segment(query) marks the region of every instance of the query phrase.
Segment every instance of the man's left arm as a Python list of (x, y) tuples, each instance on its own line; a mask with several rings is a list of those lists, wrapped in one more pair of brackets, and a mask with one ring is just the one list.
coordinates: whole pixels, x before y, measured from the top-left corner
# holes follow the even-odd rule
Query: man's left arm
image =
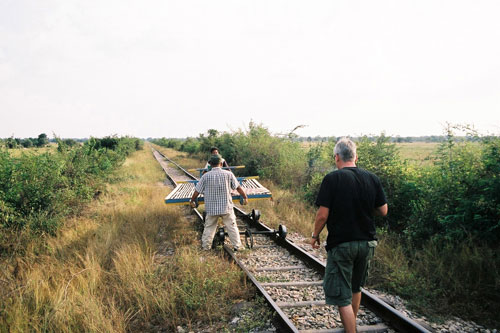
[(384, 190), (380, 181), (378, 177), (376, 179), (376, 192), (375, 203), (375, 207), (373, 211), (373, 214), (377, 216), (386, 216), (388, 212), (388, 206), (386, 196)]

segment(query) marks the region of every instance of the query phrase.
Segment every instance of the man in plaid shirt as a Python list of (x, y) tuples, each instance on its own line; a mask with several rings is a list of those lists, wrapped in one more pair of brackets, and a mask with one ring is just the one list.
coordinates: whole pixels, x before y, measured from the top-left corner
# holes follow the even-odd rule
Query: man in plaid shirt
[(218, 218), (221, 216), (230, 240), (235, 250), (242, 248), (239, 232), (236, 222), (236, 217), (233, 210), (233, 206), (231, 190), (236, 190), (242, 196), (244, 206), (248, 201), (247, 196), (241, 187), (238, 181), (232, 172), (221, 169), (222, 159), (221, 155), (212, 155), (209, 162), (212, 167), (211, 171), (205, 173), (197, 184), (194, 192), (190, 201), (190, 205), (194, 208), (196, 199), (200, 194), (204, 194), (205, 211), (206, 213), (205, 225), (202, 237), (202, 247), (205, 251), (210, 249), (216, 232)]

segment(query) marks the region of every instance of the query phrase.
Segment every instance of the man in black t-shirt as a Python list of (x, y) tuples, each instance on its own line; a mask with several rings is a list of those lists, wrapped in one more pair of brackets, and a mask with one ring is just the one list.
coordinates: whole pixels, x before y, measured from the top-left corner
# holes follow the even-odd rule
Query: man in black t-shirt
[(327, 263), (323, 285), (327, 304), (338, 305), (341, 318), (346, 332), (356, 332), (356, 318), (361, 299), (361, 288), (366, 280), (370, 260), (373, 256), (376, 245), (374, 215), (385, 216), (388, 209), (384, 192), (378, 177), (372, 173), (356, 167), (357, 158), (355, 142), (343, 137), (336, 144), (334, 150), (335, 160), (338, 170), (332, 172), (324, 177), (315, 203), (319, 207), (316, 217), (311, 242), (312, 248), (320, 248), (319, 236), (326, 223), (328, 231), (326, 246), (328, 254)]

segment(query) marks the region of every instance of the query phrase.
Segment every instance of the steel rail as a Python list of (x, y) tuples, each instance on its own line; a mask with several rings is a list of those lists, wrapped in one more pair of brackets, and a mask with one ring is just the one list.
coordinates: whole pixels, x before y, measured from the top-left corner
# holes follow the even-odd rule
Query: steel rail
[(156, 152), (157, 154), (162, 156), (163, 158), (167, 158), (162, 153), (157, 150), (156, 150), (152, 147), (150, 147), (152, 151), (154, 156), (160, 164), (160, 165), (164, 171), (166, 175), (166, 176), (174, 186), (174, 188), (178, 186), (178, 184), (173, 178), (167, 171), (164, 167), (160, 162), (157, 157), (154, 153)]
[[(432, 333), (418, 323), (405, 316), (401, 313), (368, 291), (362, 289), (362, 304), (372, 311), (391, 325), (396, 329), (402, 332), (412, 332)], [(224, 245), (223, 248), (228, 257), (232, 260), (244, 271), (247, 276), (274, 311), (278, 314), (278, 320), (281, 327), (284, 331), (291, 332), (300, 332), (276, 303), (269, 294), (255, 277), (236, 256), (229, 246)], [(306, 265), (315, 270), (323, 276), (325, 272), (325, 264), (317, 258), (306, 251), (289, 240), (273, 237), (276, 244), (283, 247), (303, 261)], [(273, 230), (261, 222), (252, 220), (249, 214), (237, 207), (233, 207), (237, 216), (243, 219), (250, 225), (260, 231), (270, 231)], [(164, 158), (175, 165), (191, 178), (198, 179), (173, 161), (168, 158), (163, 154), (159, 152)], [(204, 216), (196, 209), (192, 209), (201, 222)]]
[[(397, 329), (403, 332), (421, 332), (430, 333), (430, 331), (423, 327), (423, 326), (407, 317), (371, 293), (363, 289), (362, 292), (362, 304)], [(287, 239), (274, 238), (274, 241), (279, 245), (285, 248), (291, 253), (295, 255), (299, 258), (304, 261), (304, 263), (322, 275), (324, 275), (326, 267), (324, 263), (304, 250)], [(259, 221), (253, 221), (247, 213), (236, 207), (234, 208), (240, 218), (243, 218), (254, 227), (260, 230), (270, 231), (271, 229)]]
[(258, 291), (264, 298), (270, 307), (278, 314), (279, 326), (289, 332), (299, 333), (300, 332), (276, 303), (265, 289), (259, 282), (255, 277), (235, 255), (231, 248), (225, 243), (223, 247), (225, 252), (240, 268), (246, 275), (254, 285)]
[[(184, 168), (174, 161), (165, 156), (164, 154), (157, 150), (156, 150), (159, 154), (163, 156), (167, 161), (173, 164), (179, 168), (181, 170), (189, 177), (194, 180), (197, 180), (198, 178), (186, 170)], [(154, 149), (153, 147), (152, 149)]]

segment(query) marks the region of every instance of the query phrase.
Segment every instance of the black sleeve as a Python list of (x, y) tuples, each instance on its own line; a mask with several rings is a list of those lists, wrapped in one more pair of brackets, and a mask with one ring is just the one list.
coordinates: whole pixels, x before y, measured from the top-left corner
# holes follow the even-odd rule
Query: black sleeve
[(382, 186), (380, 181), (378, 177), (375, 178), (376, 189), (375, 206), (374, 208), (380, 207), (387, 203), (386, 197)]
[(335, 185), (334, 178), (330, 174), (326, 176), (325, 176), (321, 184), (319, 192), (315, 202), (315, 205), (319, 207), (319, 206), (323, 206), (329, 208), (333, 208), (331, 207), (332, 203), (334, 194), (334, 189)]

